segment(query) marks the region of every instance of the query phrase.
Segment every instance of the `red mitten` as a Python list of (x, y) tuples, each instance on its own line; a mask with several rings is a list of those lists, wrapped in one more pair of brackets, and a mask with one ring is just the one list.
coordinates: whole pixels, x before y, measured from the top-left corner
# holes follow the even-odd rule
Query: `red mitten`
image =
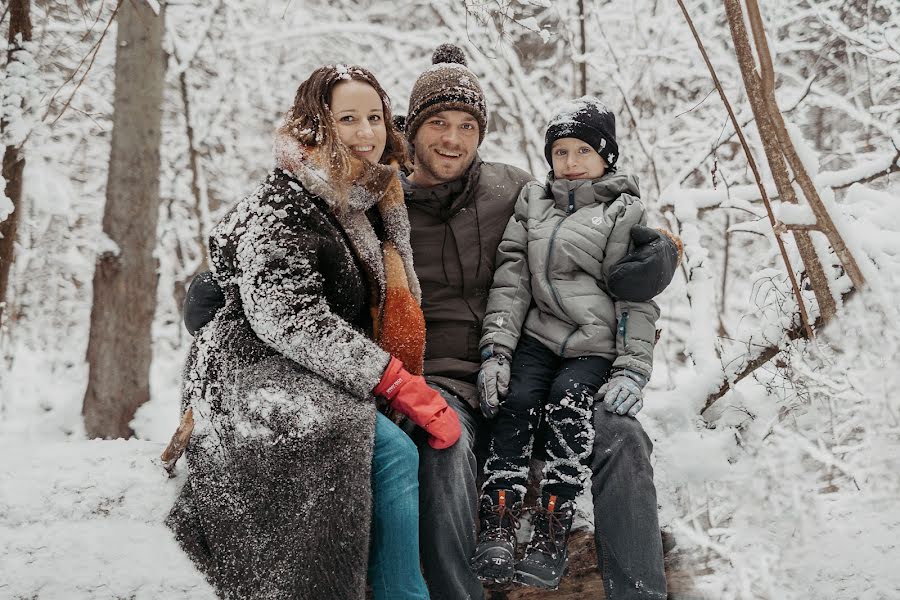
[(405, 415), (429, 434), (428, 442), (434, 449), (443, 449), (452, 446), (460, 436), (461, 430), (457, 414), (437, 391), (429, 387), (422, 376), (414, 375), (405, 369), (401, 361), (392, 356), (379, 384), (373, 389), (373, 394), (384, 397), (392, 408)]

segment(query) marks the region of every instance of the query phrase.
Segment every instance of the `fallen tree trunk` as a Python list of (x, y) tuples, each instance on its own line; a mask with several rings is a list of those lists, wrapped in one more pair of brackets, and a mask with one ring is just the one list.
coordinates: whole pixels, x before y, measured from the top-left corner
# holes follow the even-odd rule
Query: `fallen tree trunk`
[[(587, 598), (599, 600), (607, 600), (597, 562), (593, 532), (585, 528), (573, 532), (569, 542), (570, 557), (568, 570), (558, 590), (542, 590), (534, 588), (515, 586), (509, 586), (502, 588), (492, 588), (487, 596), (488, 600), (582, 600)], [(698, 600), (705, 598), (694, 589), (693, 582), (694, 573), (687, 563), (687, 558), (679, 553), (674, 548), (666, 553), (666, 575), (668, 587), (668, 596), (670, 600)], [(664, 547), (669, 548), (674, 543), (664, 534)]]
[[(577, 519), (569, 541), (569, 566), (558, 590), (544, 590), (516, 585), (488, 586), (487, 600), (581, 600), (586, 598), (607, 600), (598, 563), (593, 529), (587, 523), (580, 527)], [(662, 531), (666, 575), (669, 598), (673, 600), (699, 600), (703, 598), (693, 587), (693, 571), (689, 566), (688, 557), (677, 550), (675, 540), (667, 532)], [(525, 500), (525, 506), (534, 506), (539, 496), (539, 483), (544, 463), (534, 459), (530, 469), (528, 490)]]

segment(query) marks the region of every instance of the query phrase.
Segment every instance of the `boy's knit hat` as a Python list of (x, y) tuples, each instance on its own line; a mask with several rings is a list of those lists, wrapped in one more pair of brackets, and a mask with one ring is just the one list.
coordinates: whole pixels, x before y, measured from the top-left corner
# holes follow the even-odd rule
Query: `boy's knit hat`
[(619, 153), (616, 138), (614, 115), (600, 100), (592, 96), (583, 96), (562, 105), (549, 123), (545, 137), (545, 157), (552, 168), (552, 145), (557, 140), (569, 137), (584, 141), (597, 151), (607, 163), (609, 171), (614, 172)]
[(453, 44), (446, 43), (439, 46), (432, 55), (432, 66), (419, 76), (412, 89), (406, 121), (406, 133), (409, 141), (413, 142), (418, 129), (427, 119), (438, 112), (452, 110), (468, 112), (476, 119), (479, 125), (479, 146), (483, 139), (487, 128), (487, 111), (483, 91), (475, 74), (467, 68), (467, 62), (462, 50)]

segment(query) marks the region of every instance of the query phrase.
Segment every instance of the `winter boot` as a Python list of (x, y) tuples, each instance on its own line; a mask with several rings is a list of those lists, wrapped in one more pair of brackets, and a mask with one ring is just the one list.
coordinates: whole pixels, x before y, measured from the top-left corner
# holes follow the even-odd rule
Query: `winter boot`
[(513, 580), (520, 584), (547, 589), (557, 589), (567, 567), (568, 557), (567, 545), (575, 511), (574, 499), (564, 499), (545, 494), (534, 513), (532, 537), (526, 548), (524, 558), (518, 562)]
[(480, 529), (477, 546), (470, 562), (472, 569), (480, 580), (492, 583), (508, 583), (513, 575), (515, 564), (516, 531), (519, 526), (519, 514), (522, 504), (517, 501), (516, 494), (510, 490), (493, 490), (482, 496), (479, 515)]

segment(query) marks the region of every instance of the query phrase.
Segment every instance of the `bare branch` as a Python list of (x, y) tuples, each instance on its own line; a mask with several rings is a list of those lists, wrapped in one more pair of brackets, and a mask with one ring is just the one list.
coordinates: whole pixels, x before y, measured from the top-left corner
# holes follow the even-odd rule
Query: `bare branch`
[(54, 100), (63, 87), (73, 80), (86, 60), (90, 57), (90, 61), (83, 75), (68, 98), (57, 116), (50, 124), (52, 126), (63, 116), (70, 105), (74, 97), (84, 82), (93, 65), (99, 51), (100, 47), (115, 20), (122, 3), (126, 0), (118, 0), (118, 1), (103, 31), (98, 39), (72, 72), (71, 76), (64, 81), (51, 96), (44, 114), (42, 120), (47, 118), (52, 108)]
[(725, 106), (743, 148), (766, 208), (767, 215), (775, 233), (774, 237), (778, 246), (789, 277), (801, 317), (801, 321), (808, 336), (812, 338), (813, 334), (796, 277), (783, 241), (776, 228), (776, 220), (758, 169), (754, 158), (728, 99), (691, 18), (682, 0), (678, 0), (679, 5), (690, 28), (722, 101)]

